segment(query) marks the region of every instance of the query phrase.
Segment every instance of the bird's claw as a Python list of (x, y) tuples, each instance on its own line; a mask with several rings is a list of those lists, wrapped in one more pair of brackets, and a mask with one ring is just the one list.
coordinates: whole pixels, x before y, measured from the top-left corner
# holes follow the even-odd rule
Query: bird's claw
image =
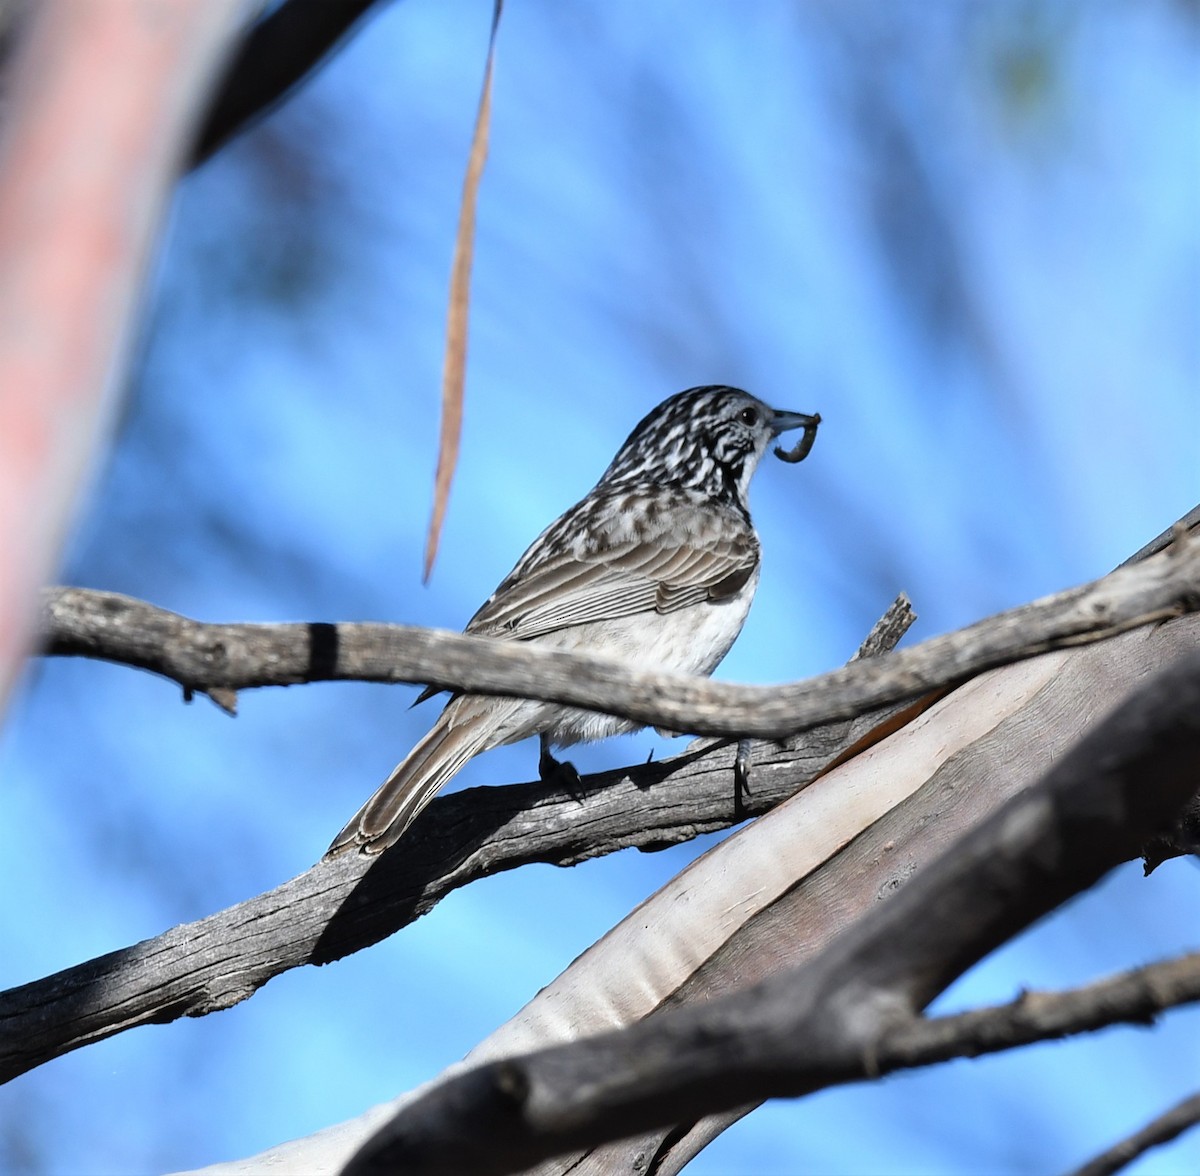
[(748, 797), (750, 793), (749, 780), (752, 767), (752, 740), (748, 738), (740, 738), (738, 742), (734, 765), (735, 803), (739, 803), (744, 796)]
[(572, 798), (578, 799), (582, 793), (582, 783), (580, 774), (572, 762), (555, 758), (549, 748), (548, 742), (544, 737), (541, 742), (538, 765), (539, 777), (545, 785), (562, 787)]

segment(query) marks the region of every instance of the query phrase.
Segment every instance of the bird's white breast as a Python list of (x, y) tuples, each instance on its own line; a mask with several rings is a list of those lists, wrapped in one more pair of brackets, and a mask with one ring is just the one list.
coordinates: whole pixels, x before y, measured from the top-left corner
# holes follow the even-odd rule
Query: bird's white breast
[[(663, 614), (653, 612), (572, 627), (535, 640), (535, 644), (563, 650), (597, 652), (638, 669), (708, 675), (721, 662), (743, 627), (758, 583), (759, 571), (756, 567), (749, 580), (736, 595), (720, 602), (706, 602)], [(553, 722), (545, 722), (545, 711), (539, 707), (541, 721), (536, 728), (514, 731), (508, 741), (525, 737), (535, 729), (548, 731), (555, 746), (566, 746), (639, 729), (642, 724), (572, 707), (557, 708)]]

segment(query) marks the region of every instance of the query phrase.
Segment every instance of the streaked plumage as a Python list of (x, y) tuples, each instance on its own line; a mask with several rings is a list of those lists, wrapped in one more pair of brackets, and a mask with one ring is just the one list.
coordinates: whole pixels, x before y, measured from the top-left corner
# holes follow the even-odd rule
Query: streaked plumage
[[(593, 490), (540, 535), (467, 625), (468, 634), (529, 641), (553, 648), (597, 652), (638, 665), (708, 675), (725, 656), (744, 623), (759, 577), (760, 546), (746, 504), (749, 481), (770, 440), (782, 430), (813, 424), (813, 418), (775, 411), (742, 390), (710, 385), (675, 395), (648, 414), (633, 431)], [(564, 747), (638, 729), (635, 722), (561, 705), (483, 695), (453, 697), (431, 729), (333, 841), (330, 854), (355, 846), (377, 853), (394, 843), (416, 816), (468, 759), (484, 750), (539, 734), (549, 745)]]

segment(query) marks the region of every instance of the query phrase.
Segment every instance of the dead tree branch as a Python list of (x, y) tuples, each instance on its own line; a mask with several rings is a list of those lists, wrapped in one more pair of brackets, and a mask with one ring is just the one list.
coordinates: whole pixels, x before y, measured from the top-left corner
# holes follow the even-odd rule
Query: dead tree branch
[(72, 588), (51, 589), (43, 596), (42, 649), (49, 654), (97, 657), (146, 669), (231, 705), (228, 693), (243, 688), (329, 680), (426, 683), (442, 688), (534, 698), (620, 714), (659, 728), (723, 737), (785, 738), (821, 723), (845, 719), (960, 682), (984, 670), (1052, 650), (1099, 640), (1126, 630), (1200, 609), (1200, 543), (1182, 536), (1168, 551), (1120, 569), (1101, 579), (1009, 611), (866, 664), (860, 661), (804, 682), (769, 687), (734, 684), (675, 674), (636, 671), (611, 659), (414, 627), (374, 624), (205, 624), (124, 596)]
[(1151, 1024), (1160, 1012), (1200, 1000), (1200, 953), (1190, 953), (1182, 957), (1136, 968), (1070, 990), (1054, 992), (1024, 992), (1008, 1004), (935, 1018), (918, 1018), (888, 1035), (880, 1050), (880, 1064), (889, 1070), (928, 1065), (960, 1057), (973, 1057), (1044, 1041), (1091, 1032), (1117, 1023)]
[(1200, 529), (1200, 505), (1197, 505), (1170, 527), (1162, 532), (1119, 565), (1123, 567), (1139, 562), (1169, 547), (1180, 532), (1190, 533)]
[[(852, 746), (861, 746), (890, 712), (815, 729), (786, 749), (764, 744), (756, 752), (753, 793), (747, 797), (731, 786), (733, 749), (721, 744), (692, 749), (672, 759), (586, 778), (582, 794), (538, 783), (471, 789), (437, 799), (406, 836), (404, 852), (373, 858), (353, 854), (325, 860), (280, 887), (224, 911), (23, 986), (0, 993), (0, 1081), (5, 1081), (54, 1057), (137, 1025), (202, 1015), (240, 1003), (275, 975), (302, 964), (330, 962), (381, 940), (428, 911), (449, 892), (472, 881), (535, 861), (565, 866), (624, 848), (660, 849), (759, 815), (805, 786)], [(881, 617), (864, 644), (885, 649), (899, 640), (914, 616), (906, 598), (898, 598)]]
[(1094, 883), (1170, 822), (1193, 793), (1200, 760), (1200, 654), (1191, 654), (1172, 664), (1132, 695), (1051, 768), (1040, 785), (1014, 798), (808, 964), (709, 1005), (663, 1014), (618, 1032), (486, 1065), (450, 1080), (407, 1106), (361, 1150), (347, 1172), (514, 1172), (554, 1154), (770, 1097), (800, 1095), (831, 1084), (875, 1076), (897, 1064), (889, 1049), (928, 1003), (971, 965), (1028, 924)]
[(403, 850), (377, 859), (353, 854), (322, 861), (279, 887), (212, 916), (174, 928), (154, 938), (0, 994), (0, 1082), (62, 1054), (137, 1025), (201, 1015), (238, 1004), (277, 974), (305, 964), (329, 962), (377, 942), (426, 913), (450, 891), (483, 877), (534, 862), (567, 865), (629, 847), (654, 851), (760, 814), (803, 787), (849, 747), (862, 740), (879, 716), (815, 729), (788, 751), (764, 744), (756, 751), (752, 795), (738, 798), (732, 785), (733, 748), (723, 745), (685, 753), (675, 758), (584, 779), (582, 796), (538, 783), (469, 789), (437, 799), (405, 838)]

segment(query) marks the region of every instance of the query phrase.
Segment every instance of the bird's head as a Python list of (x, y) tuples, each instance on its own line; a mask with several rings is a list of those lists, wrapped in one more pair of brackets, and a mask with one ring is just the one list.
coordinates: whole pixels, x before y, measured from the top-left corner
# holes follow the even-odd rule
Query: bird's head
[(743, 390), (720, 384), (689, 389), (665, 400), (638, 423), (600, 480), (602, 485), (649, 483), (701, 490), (716, 498), (727, 498), (745, 510), (750, 479), (773, 438), (790, 429), (815, 430), (819, 417), (774, 409)]

